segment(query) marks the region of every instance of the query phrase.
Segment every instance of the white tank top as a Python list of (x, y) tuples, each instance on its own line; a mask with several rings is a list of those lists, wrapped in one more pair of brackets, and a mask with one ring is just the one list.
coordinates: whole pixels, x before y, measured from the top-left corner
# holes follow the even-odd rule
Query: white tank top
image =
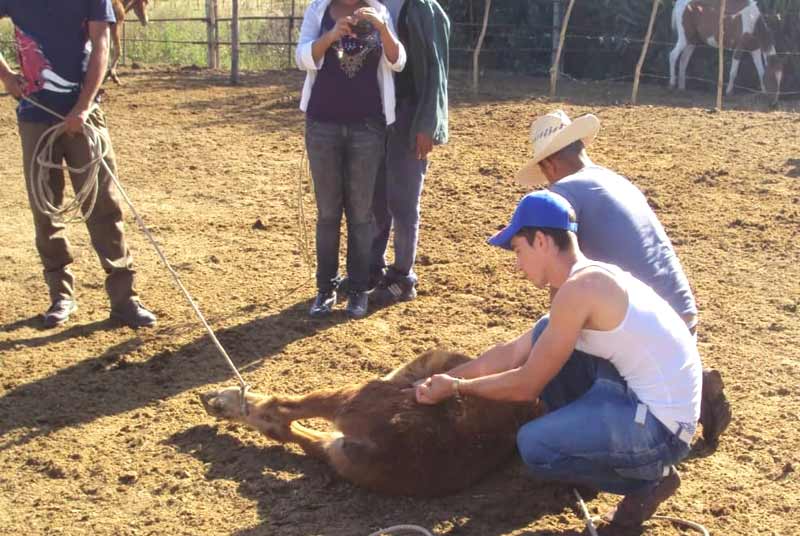
[(696, 344), (685, 323), (671, 307), (649, 287), (628, 273), (613, 265), (591, 261), (574, 265), (569, 276), (590, 266), (596, 266), (612, 274), (627, 294), (628, 306), (624, 319), (615, 329), (608, 331), (582, 329), (575, 349), (610, 361), (640, 400), (648, 407), (649, 411), (672, 431), (677, 433), (681, 429), (693, 436), (699, 418), (702, 386), (702, 367)]

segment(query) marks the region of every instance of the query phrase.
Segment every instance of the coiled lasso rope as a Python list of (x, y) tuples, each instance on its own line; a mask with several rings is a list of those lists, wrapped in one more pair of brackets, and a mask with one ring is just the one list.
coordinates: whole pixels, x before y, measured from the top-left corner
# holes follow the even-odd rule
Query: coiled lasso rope
[[(60, 207), (55, 204), (54, 195), (49, 185), (49, 174), (51, 169), (63, 169), (61, 159), (52, 157), (56, 140), (66, 133), (65, 117), (30, 98), (23, 96), (23, 100), (47, 112), (61, 121), (44, 132), (36, 144), (34, 154), (30, 163), (30, 188), (35, 208), (55, 221), (66, 222), (85, 222), (91, 215), (98, 195), (100, 170), (104, 169), (124, 199), (140, 228), (151, 244), (178, 287), (203, 325), (217, 349), (227, 363), (239, 383), (241, 392), (241, 407), (243, 414), (247, 415), (246, 394), (250, 387), (244, 380), (202, 313), (148, 229), (115, 174), (106, 161), (106, 157), (111, 149), (111, 143), (106, 132), (86, 122), (82, 127), (82, 135), (86, 138), (90, 152), (90, 161), (84, 166), (78, 168), (66, 167), (72, 173), (88, 173), (88, 177), (83, 186), (76, 193), (72, 202)], [(82, 212), (82, 207), (86, 202), (90, 203)], [(96, 109), (95, 104), (89, 114)]]

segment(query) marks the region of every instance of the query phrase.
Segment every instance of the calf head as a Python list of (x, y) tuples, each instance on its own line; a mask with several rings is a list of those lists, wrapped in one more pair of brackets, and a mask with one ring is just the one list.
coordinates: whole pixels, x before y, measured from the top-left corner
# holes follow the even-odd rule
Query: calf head
[(224, 389), (201, 394), (200, 399), (207, 413), (218, 419), (240, 422), (255, 428), (267, 436), (279, 441), (286, 441), (290, 434), (290, 421), (287, 417), (285, 411), (276, 397), (247, 393), (243, 405), (242, 396), (242, 390), (238, 387), (229, 387)]

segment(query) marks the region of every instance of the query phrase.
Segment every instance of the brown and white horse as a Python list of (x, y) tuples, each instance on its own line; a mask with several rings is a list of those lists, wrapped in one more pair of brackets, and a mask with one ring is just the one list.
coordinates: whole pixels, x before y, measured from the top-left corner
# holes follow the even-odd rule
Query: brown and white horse
[(112, 3), (117, 23), (111, 26), (111, 36), (114, 48), (109, 66), (107, 75), (116, 83), (120, 85), (120, 81), (117, 75), (116, 70), (121, 54), (121, 36), (126, 14), (133, 10), (141, 24), (145, 27), (148, 23), (148, 17), (146, 11), (149, 0), (113, 0)]
[[(762, 92), (768, 92), (778, 99), (783, 73), (782, 62), (776, 52), (774, 38), (755, 0), (727, 0), (724, 22), (724, 48), (734, 50), (726, 93), (732, 94), (741, 58), (744, 52), (749, 52), (757, 70)], [(720, 47), (719, 38), (719, 28), (720, 0), (678, 0), (675, 4), (672, 15), (672, 25), (678, 36), (676, 44), (670, 55), (670, 87), (676, 87), (676, 64), (680, 58), (678, 87), (683, 90), (686, 86), (686, 70), (691, 57), (697, 45), (708, 45), (716, 48)]]

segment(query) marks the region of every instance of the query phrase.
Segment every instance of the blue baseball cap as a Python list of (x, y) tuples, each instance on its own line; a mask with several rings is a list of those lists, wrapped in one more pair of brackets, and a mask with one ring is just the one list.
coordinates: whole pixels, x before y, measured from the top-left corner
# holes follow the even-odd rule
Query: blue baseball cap
[(489, 244), (506, 249), (511, 250), (511, 240), (522, 228), (531, 227), (561, 229), (577, 233), (577, 223), (570, 221), (570, 215), (573, 210), (568, 201), (561, 196), (547, 190), (540, 190), (523, 196), (516, 209), (509, 225), (488, 240)]

